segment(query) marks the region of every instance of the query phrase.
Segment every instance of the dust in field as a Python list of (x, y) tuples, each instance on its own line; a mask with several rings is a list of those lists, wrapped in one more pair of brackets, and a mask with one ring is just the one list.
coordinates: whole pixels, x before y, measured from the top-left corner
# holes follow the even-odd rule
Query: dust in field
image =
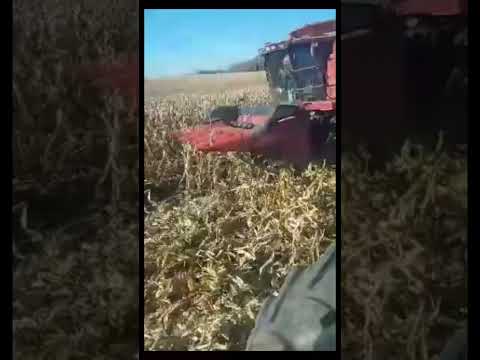
[(262, 87), (266, 86), (266, 75), (262, 70), (257, 72), (224, 73), (216, 74), (202, 74), (181, 76), (147, 80), (144, 81), (144, 89), (145, 99), (157, 98), (180, 93), (190, 94), (199, 93), (213, 94), (225, 91), (234, 90), (239, 90), (251, 87)]
[(146, 109), (145, 142), (145, 184), (155, 205), (146, 210), (144, 246), (145, 262), (145, 318), (144, 341), (146, 349), (233, 350), (243, 349), (261, 303), (267, 296), (280, 287), (287, 273), (293, 265), (313, 263), (335, 238), (335, 170), (317, 165), (297, 177), (291, 169), (283, 169), (273, 166), (258, 166), (251, 157), (232, 154), (221, 155), (196, 153), (191, 148), (174, 143), (168, 136), (171, 131), (191, 125), (206, 118), (207, 112), (217, 105), (230, 104), (252, 105), (270, 103), (268, 89), (243, 89), (214, 95), (171, 96), (157, 102), (151, 102)]

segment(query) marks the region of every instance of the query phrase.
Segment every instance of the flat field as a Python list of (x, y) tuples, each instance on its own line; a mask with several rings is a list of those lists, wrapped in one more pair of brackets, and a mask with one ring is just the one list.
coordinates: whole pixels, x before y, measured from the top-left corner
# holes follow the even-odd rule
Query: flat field
[(189, 94), (208, 93), (212, 94), (219, 93), (230, 90), (235, 90), (253, 87), (264, 87), (266, 83), (265, 72), (251, 72), (229, 73), (213, 74), (191, 75), (172, 77), (167, 77), (159, 79), (145, 80), (144, 85), (144, 89), (145, 99), (157, 99), (166, 95), (179, 94), (177, 93)]

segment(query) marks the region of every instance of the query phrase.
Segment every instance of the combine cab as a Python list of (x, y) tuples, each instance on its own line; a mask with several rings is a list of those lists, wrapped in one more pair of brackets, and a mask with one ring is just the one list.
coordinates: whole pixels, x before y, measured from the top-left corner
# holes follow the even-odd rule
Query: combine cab
[(275, 44), (269, 43), (259, 52), (264, 56), (266, 74), (274, 98), (282, 102), (292, 103), (310, 101), (316, 102), (325, 101), (326, 110), (334, 110), (336, 77), (335, 58), (335, 43), (336, 29), (334, 20), (307, 26), (291, 33), (289, 41), (280, 42)]
[(274, 107), (242, 108), (236, 107), (223, 107), (215, 109), (206, 123), (192, 129), (187, 129), (175, 135), (180, 142), (193, 145), (197, 150), (204, 151), (227, 152), (232, 151), (259, 154), (273, 159), (284, 160), (300, 168), (306, 167), (311, 160), (322, 159), (335, 163), (335, 73), (335, 21), (330, 21), (306, 26), (291, 33), (288, 40), (275, 44), (268, 43), (260, 52), (264, 59), (267, 78), (272, 94), (278, 105)]

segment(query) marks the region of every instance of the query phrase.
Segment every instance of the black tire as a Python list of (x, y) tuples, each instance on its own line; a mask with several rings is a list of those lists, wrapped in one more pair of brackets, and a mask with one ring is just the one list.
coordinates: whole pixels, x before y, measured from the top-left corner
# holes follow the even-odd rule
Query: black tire
[(248, 351), (336, 351), (336, 249), (334, 243), (315, 264), (305, 269), (296, 269), (290, 273), (281, 289), (278, 296), (267, 298), (257, 317), (256, 325), (249, 338), (246, 349)]

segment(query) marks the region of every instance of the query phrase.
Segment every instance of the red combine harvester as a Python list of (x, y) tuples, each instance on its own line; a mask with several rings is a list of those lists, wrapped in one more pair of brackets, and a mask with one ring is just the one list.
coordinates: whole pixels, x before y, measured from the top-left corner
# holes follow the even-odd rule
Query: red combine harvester
[[(466, 94), (467, 64), (466, 60), (467, 4), (466, 0), (443, 0), (433, 1), (393, 0), (388, 2), (376, 0), (342, 0), (341, 57), (342, 149), (354, 148), (360, 143), (366, 144), (371, 153), (382, 163), (395, 153), (406, 138), (420, 133), (429, 139), (435, 137), (439, 130), (444, 130), (449, 134), (451, 143), (466, 143)], [(307, 25), (291, 33), (288, 40), (273, 44), (267, 44), (262, 50), (267, 78), (273, 97), (281, 104), (274, 108), (267, 108), (263, 113), (258, 109), (243, 109), (235, 107), (226, 107), (214, 110), (209, 121), (193, 129), (187, 129), (175, 135), (180, 142), (193, 145), (197, 150), (224, 152), (228, 151), (249, 152), (289, 161), (302, 167), (315, 158), (336, 161), (335, 141), (328, 141), (336, 127), (336, 27), (334, 21)]]
[(243, 108), (232, 106), (221, 107), (213, 110), (208, 121), (195, 128), (182, 131), (175, 136), (181, 142), (193, 145), (197, 150), (211, 152), (248, 152), (290, 162), (299, 167), (304, 167), (313, 159), (325, 159), (331, 162), (335, 162), (335, 115), (336, 93), (335, 20), (306, 26), (291, 33), (287, 41), (274, 44), (269, 43), (259, 51), (264, 59), (267, 78), (273, 95), (280, 103), (276, 108), (267, 106), (252, 108)]

